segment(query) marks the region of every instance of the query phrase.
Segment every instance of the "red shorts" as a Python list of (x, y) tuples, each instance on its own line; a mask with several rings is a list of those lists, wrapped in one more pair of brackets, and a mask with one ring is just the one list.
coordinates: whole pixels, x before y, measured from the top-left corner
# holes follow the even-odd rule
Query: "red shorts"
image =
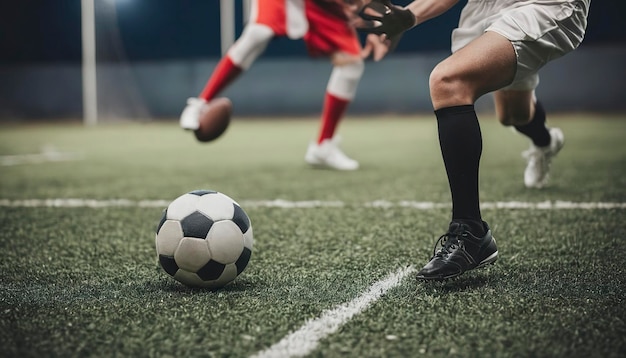
[[(360, 42), (355, 29), (349, 25), (339, 5), (334, 3), (321, 0), (256, 0), (250, 21), (270, 27), (277, 36), (288, 36), (293, 39), (302, 38), (305, 42), (310, 56), (327, 56), (339, 51), (355, 55), (359, 55), (361, 48)], [(290, 31), (290, 22), (298, 21), (298, 28), (308, 27), (305, 33), (293, 35)], [(304, 2), (304, 10), (296, 4)], [(292, 4), (287, 5), (288, 1)], [(289, 6), (293, 4), (297, 6)]]

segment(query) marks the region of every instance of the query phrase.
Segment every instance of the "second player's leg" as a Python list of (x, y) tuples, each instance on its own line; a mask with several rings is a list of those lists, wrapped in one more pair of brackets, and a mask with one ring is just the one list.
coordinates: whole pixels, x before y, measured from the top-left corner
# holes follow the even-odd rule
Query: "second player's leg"
[(348, 53), (336, 52), (331, 57), (333, 69), (327, 85), (320, 121), (320, 127), (317, 140), (309, 144), (305, 157), (305, 161), (314, 166), (326, 167), (339, 170), (353, 170), (358, 169), (359, 163), (345, 155), (339, 146), (339, 138), (335, 134), (338, 126), (357, 91), (357, 87), (364, 70), (364, 63), (360, 57)]
[(334, 66), (326, 88), (317, 140), (309, 144), (304, 160), (310, 165), (340, 170), (353, 170), (358, 169), (359, 163), (345, 155), (339, 147), (337, 129), (357, 91), (358, 84), (364, 70), (364, 64), (360, 55), (361, 47), (355, 30), (346, 20), (341, 8), (331, 3), (310, 1), (306, 3), (306, 14), (309, 24), (309, 30), (304, 38), (308, 49), (311, 56), (327, 56)]
[(543, 188), (549, 180), (549, 174), (552, 158), (562, 149), (564, 142), (564, 136), (560, 128), (547, 128), (546, 123), (546, 114), (542, 105), (536, 98), (532, 90), (523, 91), (517, 90), (501, 90), (494, 93), (494, 98), (497, 118), (504, 126), (513, 126), (519, 133), (528, 137), (531, 143), (530, 148), (521, 154), (527, 159), (527, 165), (524, 174), (524, 185), (529, 188)]
[(534, 91), (530, 90), (526, 91), (514, 90), (499, 90), (494, 92), (494, 102), (496, 115), (500, 123), (506, 126), (522, 126), (528, 124), (533, 117), (535, 110), (535, 100)]

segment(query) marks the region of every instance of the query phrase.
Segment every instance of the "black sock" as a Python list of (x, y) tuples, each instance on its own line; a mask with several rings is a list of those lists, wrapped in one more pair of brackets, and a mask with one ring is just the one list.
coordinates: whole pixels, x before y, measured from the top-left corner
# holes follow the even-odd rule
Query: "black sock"
[(525, 125), (519, 126), (514, 126), (517, 131), (525, 135), (530, 138), (535, 146), (540, 147), (544, 147), (550, 145), (551, 137), (549, 132), (545, 124), (546, 122), (546, 115), (545, 111), (543, 107), (538, 100), (535, 105), (535, 113), (531, 121)]
[(480, 158), (482, 151), (482, 136), (476, 113), (473, 105), (463, 105), (443, 108), (435, 111), (438, 123), (440, 147), (448, 178), (452, 199), (452, 221), (463, 223), (469, 226), (471, 233), (481, 238), (485, 234), (480, 212), (478, 180)]

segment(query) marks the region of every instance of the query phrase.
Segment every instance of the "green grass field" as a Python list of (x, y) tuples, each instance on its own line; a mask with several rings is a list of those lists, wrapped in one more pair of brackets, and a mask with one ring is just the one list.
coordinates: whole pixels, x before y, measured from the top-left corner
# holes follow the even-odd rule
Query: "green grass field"
[[(77, 124), (1, 125), (0, 130), (0, 252), (0, 345), (3, 357), (215, 357), (284, 356), (340, 357), (490, 356), (499, 357), (623, 357), (626, 353), (626, 210), (626, 116), (580, 114), (551, 116), (549, 124), (563, 128), (567, 144), (554, 163), (550, 186), (542, 190), (527, 190), (521, 182), (527, 141), (487, 116), (481, 120), (484, 142), (481, 172), (481, 199), (486, 205), (482, 216), (491, 224), (501, 252), (497, 264), (445, 283), (427, 284), (415, 281), (414, 272), (429, 260), (436, 239), (448, 228), (450, 200), (433, 118), (350, 117), (342, 124), (343, 148), (363, 166), (359, 171), (346, 173), (310, 169), (302, 161), (307, 144), (317, 131), (317, 119), (283, 120), (252, 119), (233, 122), (225, 136), (212, 144), (199, 144), (173, 122), (104, 124), (90, 129)], [(167, 275), (155, 262), (154, 230), (166, 203), (193, 189), (212, 189), (225, 193), (241, 203), (253, 222), (255, 245), (249, 266), (233, 283), (218, 291), (187, 289)], [(376, 284), (401, 271), (399, 281), (377, 296)], [(77, 160), (40, 162), (42, 150), (49, 159), (68, 152)], [(369, 298), (369, 302), (349, 315), (341, 309)], [(513, 208), (492, 208), (496, 203), (514, 203)], [(294, 207), (280, 207), (278, 198)], [(285, 338), (286, 346), (273, 346)]]

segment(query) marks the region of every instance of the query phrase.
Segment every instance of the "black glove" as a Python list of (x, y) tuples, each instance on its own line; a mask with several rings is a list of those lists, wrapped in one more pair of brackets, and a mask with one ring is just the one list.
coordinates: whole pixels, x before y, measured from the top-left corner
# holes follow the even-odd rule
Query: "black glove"
[(379, 35), (384, 34), (390, 39), (397, 37), (403, 33), (416, 25), (416, 21), (415, 17), (410, 10), (404, 9), (403, 7), (392, 4), (389, 0), (374, 0), (359, 11), (359, 17), (364, 20), (358, 30)]

